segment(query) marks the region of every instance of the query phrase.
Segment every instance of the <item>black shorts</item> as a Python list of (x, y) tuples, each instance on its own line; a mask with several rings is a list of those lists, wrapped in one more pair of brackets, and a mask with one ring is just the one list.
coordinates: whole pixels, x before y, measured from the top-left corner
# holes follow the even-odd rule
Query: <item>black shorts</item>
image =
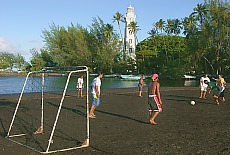
[(226, 90), (224, 90), (220, 93), (220, 97), (224, 97), (224, 91)]
[(162, 112), (162, 107), (159, 101), (157, 96), (153, 96), (148, 98), (148, 103), (150, 107), (150, 110), (155, 111)]

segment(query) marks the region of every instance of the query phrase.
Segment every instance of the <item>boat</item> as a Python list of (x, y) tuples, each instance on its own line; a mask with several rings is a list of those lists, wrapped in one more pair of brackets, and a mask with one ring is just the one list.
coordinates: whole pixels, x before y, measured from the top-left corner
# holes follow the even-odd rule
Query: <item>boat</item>
[(183, 75), (183, 77), (181, 78), (186, 79), (196, 79), (196, 76), (190, 75)]
[(99, 74), (92, 74), (94, 73), (88, 75), (91, 76), (95, 77)]
[(102, 77), (109, 78), (116, 78), (120, 76), (117, 74), (107, 74)]
[(184, 86), (187, 87), (196, 86), (196, 80), (185, 80), (184, 82)]
[(120, 75), (120, 78), (126, 80), (139, 80), (141, 77), (141, 75)]

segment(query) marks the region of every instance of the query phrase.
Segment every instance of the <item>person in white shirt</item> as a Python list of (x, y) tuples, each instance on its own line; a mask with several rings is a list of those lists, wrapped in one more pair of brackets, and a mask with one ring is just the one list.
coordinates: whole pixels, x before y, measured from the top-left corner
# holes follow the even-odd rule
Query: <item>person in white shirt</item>
[(94, 113), (95, 109), (100, 105), (100, 95), (101, 79), (103, 76), (102, 72), (101, 74), (100, 72), (97, 77), (93, 80), (91, 84), (91, 87), (92, 91), (91, 89), (92, 101), (92, 106), (90, 110), (89, 117), (92, 118), (96, 118), (96, 115)]
[(77, 83), (78, 97), (83, 97), (82, 90), (84, 88), (84, 84), (83, 77), (82, 75), (78, 78)]
[(207, 73), (202, 77), (201, 76), (200, 83), (200, 91), (201, 89), (200, 94), (200, 98), (206, 99), (206, 95), (208, 87), (208, 82), (209, 84), (210, 80)]

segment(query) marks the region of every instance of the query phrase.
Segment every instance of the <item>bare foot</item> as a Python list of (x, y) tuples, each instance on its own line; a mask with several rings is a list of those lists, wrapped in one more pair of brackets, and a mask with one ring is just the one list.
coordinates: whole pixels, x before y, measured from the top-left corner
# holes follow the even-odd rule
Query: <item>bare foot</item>
[(157, 124), (155, 121), (151, 120), (150, 119), (150, 124), (155, 125)]
[(91, 115), (89, 115), (89, 118), (97, 118), (95, 116)]
[(36, 134), (43, 134), (43, 130), (42, 127), (39, 127), (35, 133)]

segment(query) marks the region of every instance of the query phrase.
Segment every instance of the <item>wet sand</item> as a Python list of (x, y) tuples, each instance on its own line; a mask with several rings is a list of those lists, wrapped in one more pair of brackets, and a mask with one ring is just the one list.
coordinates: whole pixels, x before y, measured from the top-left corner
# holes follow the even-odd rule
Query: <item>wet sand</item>
[[(137, 155), (158, 154), (230, 154), (230, 92), (228, 87), (225, 94), (226, 101), (217, 106), (213, 101), (211, 95), (207, 94), (207, 100), (199, 99), (199, 87), (162, 87), (161, 92), (163, 104), (163, 112), (156, 118), (157, 125), (153, 125), (149, 124), (147, 97), (147, 88), (144, 87), (143, 97), (138, 97), (138, 88), (126, 89), (102, 89), (101, 104), (95, 111), (96, 119), (90, 119), (90, 147), (64, 152), (53, 153), (55, 154), (72, 155), (76, 154), (93, 155), (122, 155), (137, 154)], [(24, 155), (34, 155), (41, 154), (27, 148), (12, 142), (5, 138), (7, 132), (11, 121), (16, 104), (18, 100), (19, 94), (13, 95), (0, 95), (0, 119), (1, 123), (0, 130), (0, 154), (15, 155), (15, 154)], [(75, 102), (75, 100), (81, 100), (76, 97), (72, 99), (69, 97), (69, 101)], [(191, 99), (197, 103), (193, 106), (190, 103)], [(77, 105), (70, 110), (77, 110)]]

